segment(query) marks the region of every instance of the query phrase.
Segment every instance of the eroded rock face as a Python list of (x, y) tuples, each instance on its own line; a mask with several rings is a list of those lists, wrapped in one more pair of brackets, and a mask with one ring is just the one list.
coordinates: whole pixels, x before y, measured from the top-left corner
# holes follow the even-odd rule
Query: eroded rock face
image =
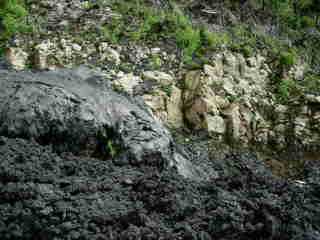
[(61, 70), (38, 73), (25, 72), (16, 74), (1, 70), (0, 82), (1, 86), (0, 93), (0, 134), (8, 136), (22, 136), (28, 138), (33, 138), (39, 141), (52, 143), (53, 147), (61, 151), (69, 150), (76, 153), (84, 150), (95, 151), (99, 144), (96, 137), (100, 135), (107, 139), (113, 139), (125, 150), (125, 154), (132, 163), (138, 163), (142, 161), (154, 161), (154, 164), (165, 164), (172, 156), (172, 144), (170, 135), (164, 127), (158, 122), (133, 99), (122, 96), (114, 92), (101, 75), (85, 68), (79, 68), (75, 70)]
[[(283, 150), (293, 145), (297, 146), (302, 149), (319, 149), (320, 132), (318, 130), (319, 121), (318, 114), (320, 104), (320, 97), (315, 94), (306, 94), (303, 100), (291, 106), (277, 104), (276, 97), (268, 88), (270, 84), (270, 75), (271, 71), (266, 62), (264, 57), (258, 55), (248, 58), (244, 58), (241, 54), (225, 51), (225, 52), (214, 54), (212, 62), (203, 66), (203, 69), (187, 72), (184, 77), (183, 104), (185, 119), (189, 127), (197, 130), (201, 129), (206, 131), (211, 135), (218, 135), (213, 133), (223, 133), (223, 137), (218, 139), (225, 139), (247, 146), (251, 143), (263, 146), (275, 146), (279, 150)], [(302, 79), (306, 66), (297, 67), (295, 66), (290, 73), (294, 79)], [(223, 118), (224, 123), (220, 120)]]

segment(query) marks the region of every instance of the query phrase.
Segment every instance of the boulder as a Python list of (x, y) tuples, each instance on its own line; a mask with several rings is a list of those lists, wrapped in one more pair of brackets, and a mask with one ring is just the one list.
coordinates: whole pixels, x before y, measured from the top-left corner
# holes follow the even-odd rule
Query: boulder
[(239, 105), (237, 104), (231, 104), (231, 106), (223, 112), (227, 119), (227, 129), (229, 137), (230, 138), (234, 141), (238, 141), (240, 138), (241, 120), (240, 116)]
[(21, 49), (22, 48), (17, 48), (11, 47), (6, 50), (6, 54), (5, 55), (8, 62), (15, 70), (23, 70), (25, 67), (26, 69), (26, 65), (28, 58), (28, 54)]
[(114, 49), (110, 47), (102, 47), (103, 51), (101, 55), (101, 61), (105, 61), (106, 60), (115, 64), (116, 65), (120, 65), (121, 61), (120, 54)]
[(145, 80), (155, 81), (157, 83), (161, 85), (168, 85), (173, 84), (174, 79), (171, 75), (164, 72), (158, 71), (146, 71), (142, 73), (142, 78)]
[(59, 152), (70, 151), (77, 154), (86, 150), (91, 154), (102, 148), (107, 148), (103, 145), (111, 142), (118, 146), (122, 149), (121, 156), (132, 164), (145, 164), (167, 165), (173, 158), (171, 137), (168, 131), (145, 110), (138, 100), (117, 94), (99, 73), (85, 68), (81, 67), (75, 70), (59, 70), (35, 73), (22, 71), (19, 75), (2, 69), (0, 76), (0, 135), (12, 137), (18, 136), (30, 139), (34, 139), (43, 144), (51, 144), (54, 149)]
[(171, 86), (171, 90), (169, 95), (160, 89), (156, 89), (150, 94), (146, 94), (142, 96), (145, 102), (151, 109), (156, 118), (160, 120), (164, 123), (171, 127), (178, 128), (183, 127), (182, 99), (182, 93), (180, 89), (175, 86)]
[(41, 70), (45, 70), (49, 68), (48, 57), (50, 53), (52, 46), (53, 48), (53, 43), (52, 43), (48, 40), (46, 41), (44, 41), (36, 46), (35, 45), (34, 63), (35, 67)]
[(171, 94), (170, 97), (168, 97), (166, 104), (166, 109), (168, 116), (168, 118), (167, 123), (171, 126), (175, 128), (179, 128), (183, 127), (183, 122), (184, 124), (182, 109), (182, 91), (178, 88), (176, 86), (172, 86)]
[(130, 94), (132, 94), (134, 90), (135, 87), (139, 85), (142, 81), (140, 77), (136, 76), (132, 73), (127, 73), (129, 74), (118, 74), (118, 77), (115, 81), (114, 79), (113, 86), (117, 89), (122, 90)]
[(206, 120), (207, 124), (207, 128), (209, 135), (224, 135), (226, 131), (226, 125), (224, 119), (220, 116), (213, 116), (209, 115)]

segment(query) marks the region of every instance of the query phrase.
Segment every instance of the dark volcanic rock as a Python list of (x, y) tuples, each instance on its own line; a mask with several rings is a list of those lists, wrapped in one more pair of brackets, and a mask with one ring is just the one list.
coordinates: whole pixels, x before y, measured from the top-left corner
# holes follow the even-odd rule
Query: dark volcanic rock
[(86, 150), (90, 152), (105, 150), (108, 144), (113, 144), (115, 148), (123, 149), (126, 156), (133, 163), (139, 163), (147, 159), (149, 164), (165, 165), (167, 160), (172, 159), (172, 141), (170, 135), (165, 128), (150, 115), (136, 100), (115, 93), (104, 79), (102, 75), (86, 68), (79, 68), (75, 70), (63, 70), (33, 73), (29, 72), (23, 72), (17, 73), (4, 70), (0, 71), (0, 134), (7, 136), (17, 136), (30, 139), (35, 139), (41, 143), (51, 143), (57, 152), (70, 151), (77, 153)]
[(320, 205), (318, 184), (302, 186), (282, 180), (273, 178), (270, 172), (251, 154), (232, 155), (220, 161), (216, 168), (221, 177), (211, 182), (197, 182), (182, 178), (174, 169), (160, 170), (152, 166), (133, 167), (129, 165), (119, 166), (110, 161), (103, 161), (98, 159), (79, 157), (68, 154), (56, 155), (50, 147), (41, 146), (34, 142), (20, 139), (12, 139), (2, 138), (0, 149), (0, 239), (106, 239), (111, 240), (134, 239), (164, 239), (168, 240), (189, 239), (195, 240), (210, 239), (256, 239), (279, 239), (283, 240), (296, 239), (319, 239)]

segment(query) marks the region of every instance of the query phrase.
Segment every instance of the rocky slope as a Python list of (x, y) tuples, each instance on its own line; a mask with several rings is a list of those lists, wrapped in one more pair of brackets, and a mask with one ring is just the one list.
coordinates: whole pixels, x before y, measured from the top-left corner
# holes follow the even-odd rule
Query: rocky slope
[[(168, 131), (148, 114), (143, 106), (133, 97), (118, 94), (95, 72), (80, 68), (76, 70), (63, 70), (38, 73), (1, 71), (0, 152), (0, 239), (169, 239), (320, 239), (319, 226), (319, 180), (320, 176), (318, 162), (313, 162), (305, 167), (305, 181), (289, 181), (274, 176), (254, 154), (241, 152), (227, 155), (219, 159), (210, 159), (205, 139), (199, 139), (195, 147), (189, 144), (182, 146), (174, 145)], [(118, 150), (113, 155), (112, 148)]]
[[(271, 149), (278, 152), (284, 152), (291, 148), (319, 154), (320, 130), (320, 97), (317, 89), (304, 91), (293, 97), (286, 96), (291, 87), (290, 82), (303, 82), (306, 74), (310, 66), (301, 59), (288, 70), (279, 90), (275, 91), (274, 75), (277, 70), (263, 54), (257, 53), (249, 57), (229, 50), (223, 50), (212, 52), (208, 51), (206, 64), (195, 71), (188, 71), (181, 63), (178, 49), (172, 44), (163, 41), (145, 42), (126, 41), (111, 43), (106, 36), (106, 28), (105, 23), (121, 17), (121, 13), (111, 3), (92, 3), (88, 1), (56, 2), (43, 1), (39, 3), (33, 2), (29, 3), (30, 13), (30, 21), (39, 26), (39, 30), (30, 35), (17, 36), (7, 51), (7, 59), (17, 70), (29, 67), (40, 69), (52, 69), (83, 64), (100, 68), (112, 82), (115, 89), (136, 96), (141, 96), (157, 118), (171, 127), (205, 131), (220, 142), (246, 147), (253, 145), (260, 149)], [(153, 6), (166, 6), (153, 1)], [(278, 100), (280, 98), (288, 98), (286, 102)], [(39, 24), (40, 19), (46, 19)]]
[[(184, 57), (197, 41), (197, 36), (208, 32), (194, 28), (179, 11), (154, 15), (155, 11), (172, 8), (168, 1), (143, 1), (147, 6), (138, 3), (109, 0), (96, 1), (28, 0), (28, 23), (34, 25), (33, 32), (17, 34), (6, 43), (5, 58), (0, 63), (0, 239), (106, 239), (110, 240), (135, 239), (191, 239), (196, 240), (225, 239), (320, 240), (320, 164), (320, 86), (316, 79), (311, 87), (304, 87), (312, 67), (303, 57), (285, 67), (278, 67), (264, 51), (242, 51), (224, 46), (224, 24), (235, 24), (246, 16), (246, 3), (241, 10), (241, 14), (209, 1), (177, 1), (177, 7), (186, 7), (195, 26), (202, 25), (220, 33), (204, 38), (221, 47), (192, 53), (192, 64), (186, 62)], [(166, 21), (183, 31), (174, 33)]]

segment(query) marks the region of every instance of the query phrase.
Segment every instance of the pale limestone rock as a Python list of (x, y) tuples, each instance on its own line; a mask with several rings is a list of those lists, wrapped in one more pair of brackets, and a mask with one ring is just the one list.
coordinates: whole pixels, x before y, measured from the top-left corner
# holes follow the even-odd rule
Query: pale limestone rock
[(222, 62), (218, 60), (218, 61), (214, 63), (214, 66), (213, 66), (206, 64), (204, 66), (204, 73), (210, 77), (214, 77), (221, 78), (223, 75), (223, 66)]
[(174, 80), (174, 79), (171, 75), (164, 72), (158, 71), (146, 71), (142, 73), (142, 78), (145, 80), (149, 80), (154, 81), (162, 85), (168, 85), (173, 84)]
[(179, 128), (183, 126), (183, 122), (182, 103), (182, 93), (180, 89), (175, 86), (172, 86), (171, 94), (169, 98), (167, 99), (166, 104), (166, 109), (168, 117), (168, 124), (176, 128)]
[(283, 105), (279, 104), (275, 107), (275, 112), (279, 114), (283, 114), (287, 112), (288, 110), (288, 106)]
[(153, 90), (155, 91), (151, 94), (147, 94), (143, 95), (143, 98), (145, 102), (151, 109), (154, 113), (164, 112), (166, 110), (165, 105), (166, 107), (166, 97), (167, 95), (163, 92), (159, 90)]
[(69, 45), (65, 45), (64, 47), (64, 51), (63, 55), (68, 59), (71, 59), (73, 54), (72, 47)]
[(304, 76), (307, 71), (309, 67), (308, 64), (304, 63), (300, 60), (299, 59), (298, 63), (291, 67), (290, 71), (289, 72), (289, 76), (290, 76), (294, 79), (299, 81), (303, 80)]
[(171, 90), (170, 95), (159, 88), (153, 89), (153, 91), (147, 94), (144, 94), (142, 97), (147, 106), (150, 108), (152, 114), (160, 121), (169, 125), (170, 127), (179, 128), (183, 126), (182, 98), (182, 91), (174, 85), (170, 85)]
[(256, 132), (254, 132), (255, 137), (254, 135), (255, 142), (260, 143), (267, 144), (267, 143), (269, 139), (270, 131), (270, 124), (263, 119), (259, 122), (258, 123), (258, 128)]
[(240, 77), (243, 77), (245, 71), (247, 66), (246, 64), (246, 60), (243, 56), (242, 54), (238, 54), (236, 55), (238, 60), (239, 68)]
[(146, 94), (142, 96), (145, 102), (151, 109), (154, 116), (159, 120), (165, 123), (174, 128), (178, 128), (183, 126), (183, 114), (181, 109), (182, 105), (181, 98), (181, 90), (173, 85), (170, 97), (164, 92), (158, 89), (154, 90), (151, 94)]
[(310, 103), (315, 103), (320, 104), (320, 95), (318, 96), (311, 94), (306, 94), (305, 96), (306, 100)]
[(235, 96), (237, 95), (235, 91), (234, 90), (234, 86), (235, 84), (233, 82), (233, 78), (234, 77), (230, 76), (226, 78), (224, 78), (223, 88), (227, 94), (232, 95), (230, 96)]
[(72, 49), (75, 51), (79, 52), (83, 49), (82, 48), (79, 44), (75, 43), (73, 44), (72, 45)]
[(117, 51), (110, 47), (106, 47), (101, 55), (101, 61), (105, 61), (105, 60), (115, 63), (116, 65), (120, 65), (121, 61), (120, 55)]
[(13, 68), (17, 70), (23, 70), (26, 66), (26, 65), (28, 58), (28, 54), (25, 52), (20, 48), (15, 48), (11, 47), (13, 48), (8, 48), (6, 51), (6, 58)]
[(215, 101), (217, 106), (219, 109), (223, 109), (227, 108), (230, 104), (229, 100), (218, 95), (215, 96)]
[(200, 86), (201, 82), (201, 71), (190, 71), (186, 74), (185, 79), (185, 88), (188, 90), (194, 91)]
[(204, 99), (200, 98), (196, 98), (198, 99), (195, 99), (191, 107), (186, 110), (185, 113), (186, 120), (192, 125), (194, 129), (202, 129), (206, 127), (204, 124), (205, 124), (205, 118), (208, 111), (207, 107), (207, 103)]
[(294, 121), (294, 132), (296, 136), (301, 136), (305, 135), (306, 131), (307, 131), (307, 127), (309, 120), (307, 117), (303, 117), (299, 116), (300, 117), (296, 117)]
[(101, 42), (99, 46), (99, 50), (101, 53), (105, 51), (106, 51), (106, 50), (109, 46), (110, 45), (106, 42)]
[(229, 136), (230, 137), (235, 141), (239, 140), (240, 136), (241, 121), (240, 116), (239, 105), (237, 104), (232, 104), (228, 109), (223, 112), (223, 113), (227, 118), (228, 122), (227, 125)]
[(224, 63), (225, 63), (223, 67), (224, 71), (224, 75), (226, 75), (226, 74), (236, 78), (240, 76), (239, 65), (239, 64), (238, 60), (236, 56), (230, 52), (225, 52), (224, 55)]
[(50, 40), (46, 40), (36, 46), (35, 45), (35, 50), (34, 59), (35, 67), (41, 70), (44, 70), (49, 68), (48, 63), (48, 57), (50, 53), (52, 48), (54, 48), (54, 45)]
[(185, 110), (185, 114), (187, 121), (193, 125), (196, 129), (201, 129), (206, 128), (206, 125), (205, 120), (207, 115), (210, 114), (215, 115), (219, 114), (219, 110), (217, 105), (216, 102), (216, 98), (213, 91), (211, 89), (207, 89), (203, 95), (202, 96), (202, 97), (199, 96), (194, 99), (191, 105)]
[(161, 49), (156, 47), (157, 48), (151, 48), (151, 54), (159, 54), (161, 51)]
[(207, 130), (210, 136), (211, 135), (216, 135), (214, 134), (224, 135), (226, 131), (226, 125), (224, 119), (220, 116), (216, 116), (208, 115), (206, 119), (207, 126)]
[(254, 56), (247, 59), (247, 60), (249, 67), (254, 67), (254, 68), (258, 66), (258, 62), (256, 57)]
[(126, 91), (127, 93), (132, 94), (135, 87), (141, 83), (142, 81), (140, 77), (136, 76), (132, 73), (128, 73), (123, 75), (123, 74), (117, 79), (113, 82), (114, 87), (119, 88), (122, 90)]

